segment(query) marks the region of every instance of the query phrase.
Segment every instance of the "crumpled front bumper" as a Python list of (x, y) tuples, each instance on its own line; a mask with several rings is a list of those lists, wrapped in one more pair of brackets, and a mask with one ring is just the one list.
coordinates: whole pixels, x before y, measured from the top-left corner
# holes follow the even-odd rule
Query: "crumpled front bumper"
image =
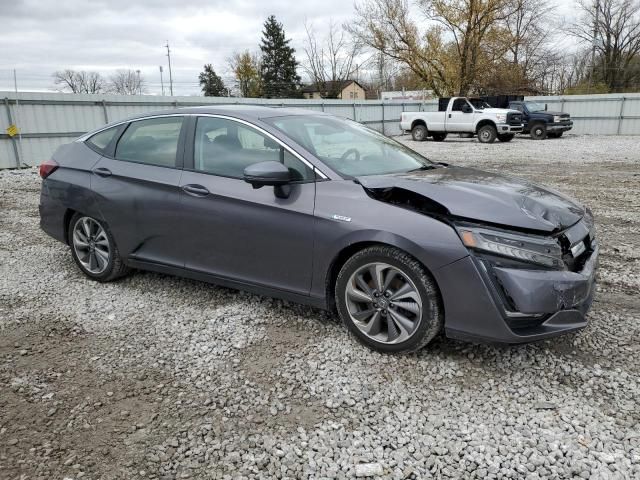
[(587, 325), (586, 314), (590, 307), (593, 299), (598, 261), (598, 248), (596, 247), (579, 272), (534, 270), (507, 268), (493, 268), (493, 272), (488, 272), (484, 264), (473, 256), (466, 257), (442, 268), (435, 274), (441, 288), (445, 313), (445, 331), (447, 336), (468, 341), (507, 343), (521, 343), (539, 340), (581, 329)]

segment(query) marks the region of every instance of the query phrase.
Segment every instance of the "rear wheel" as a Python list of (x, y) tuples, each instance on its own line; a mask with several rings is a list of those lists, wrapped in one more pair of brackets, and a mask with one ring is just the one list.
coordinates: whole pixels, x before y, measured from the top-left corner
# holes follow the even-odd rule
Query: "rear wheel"
[(423, 141), (427, 139), (428, 135), (428, 131), (425, 125), (420, 124), (413, 127), (412, 132), (411, 130), (412, 138), (415, 141)]
[(69, 227), (68, 240), (74, 260), (81, 270), (89, 277), (97, 281), (106, 282), (116, 279), (128, 273), (129, 269), (123, 262), (112, 235), (105, 223), (92, 217), (76, 213), (71, 219)]
[(442, 330), (444, 318), (435, 281), (418, 261), (404, 252), (393, 247), (375, 246), (362, 250), (349, 259), (341, 269), (336, 282), (335, 297), (339, 314), (344, 324), (359, 341), (371, 348), (384, 352), (408, 352), (420, 349), (432, 340)]
[(487, 124), (481, 127), (478, 131), (478, 138), (481, 143), (493, 143), (497, 137), (497, 133), (496, 128), (492, 125)]
[(534, 124), (531, 128), (530, 135), (532, 139), (537, 140), (542, 140), (546, 138), (547, 136), (547, 130), (545, 125), (541, 123), (536, 123), (538, 124)]
[(445, 140), (447, 136), (447, 134), (445, 133), (433, 133), (432, 136), (433, 140), (437, 142), (441, 142)]
[(514, 134), (502, 134), (497, 137), (500, 142), (509, 142), (514, 139)]

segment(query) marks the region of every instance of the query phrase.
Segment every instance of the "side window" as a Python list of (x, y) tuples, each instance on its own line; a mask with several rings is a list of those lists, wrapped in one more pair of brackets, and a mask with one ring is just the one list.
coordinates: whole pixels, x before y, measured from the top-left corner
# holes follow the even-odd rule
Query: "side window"
[(183, 117), (164, 117), (145, 120), (134, 121), (128, 127), (118, 142), (115, 154), (115, 159), (168, 167), (175, 167), (178, 142), (183, 121)]
[(118, 131), (119, 125), (102, 131), (97, 133), (85, 141), (99, 151), (103, 152), (111, 142)]
[(467, 105), (467, 101), (465, 99), (459, 98), (455, 100), (454, 101), (452, 108), (452, 111), (462, 111), (463, 106), (466, 105)]
[(288, 167), (295, 181), (312, 181), (315, 177), (313, 171), (297, 158), (270, 138), (256, 130), (241, 123), (226, 119), (211, 117), (199, 117), (196, 126), (194, 152), (194, 168), (198, 171), (233, 178), (243, 178), (245, 168), (253, 164), (265, 161), (279, 161)]

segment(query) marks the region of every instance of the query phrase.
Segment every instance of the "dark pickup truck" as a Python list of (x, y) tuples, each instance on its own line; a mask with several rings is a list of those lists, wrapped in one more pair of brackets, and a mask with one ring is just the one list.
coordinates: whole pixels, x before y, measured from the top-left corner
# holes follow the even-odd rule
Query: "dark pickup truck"
[(508, 105), (509, 109), (517, 110), (523, 113), (523, 133), (528, 134), (534, 139), (555, 138), (561, 137), (564, 132), (572, 129), (573, 123), (568, 113), (560, 112), (548, 111), (545, 104), (532, 101), (510, 101)]
[(497, 95), (479, 97), (493, 108), (506, 108), (522, 112), (523, 134), (529, 134), (533, 139), (556, 138), (561, 137), (564, 132), (572, 129), (573, 123), (568, 113), (548, 111), (546, 104), (534, 101), (525, 101), (523, 95)]

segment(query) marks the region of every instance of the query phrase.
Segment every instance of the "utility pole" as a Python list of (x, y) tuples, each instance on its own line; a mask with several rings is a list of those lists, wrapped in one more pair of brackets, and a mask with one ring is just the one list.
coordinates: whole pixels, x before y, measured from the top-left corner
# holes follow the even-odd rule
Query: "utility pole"
[(171, 63), (170, 50), (168, 40), (167, 41), (166, 45), (167, 51), (168, 62), (170, 81), (170, 95), (172, 96), (174, 95), (173, 90), (172, 72)]
[(141, 78), (140, 73), (142, 72), (138, 69), (137, 71), (136, 69), (137, 75), (137, 85), (138, 95), (140, 95), (142, 94), (141, 87)]
[(166, 95), (165, 94), (164, 90), (163, 75), (163, 67), (161, 64), (159, 67), (160, 74), (161, 86), (162, 96)]
[(595, 67), (595, 60), (598, 38), (599, 30), (598, 26), (599, 20), (599, 8), (600, 2), (599, 0), (595, 0), (595, 12), (593, 30), (593, 36), (591, 58), (591, 67), (589, 76), (588, 89), (588, 93), (590, 93), (592, 84)]

